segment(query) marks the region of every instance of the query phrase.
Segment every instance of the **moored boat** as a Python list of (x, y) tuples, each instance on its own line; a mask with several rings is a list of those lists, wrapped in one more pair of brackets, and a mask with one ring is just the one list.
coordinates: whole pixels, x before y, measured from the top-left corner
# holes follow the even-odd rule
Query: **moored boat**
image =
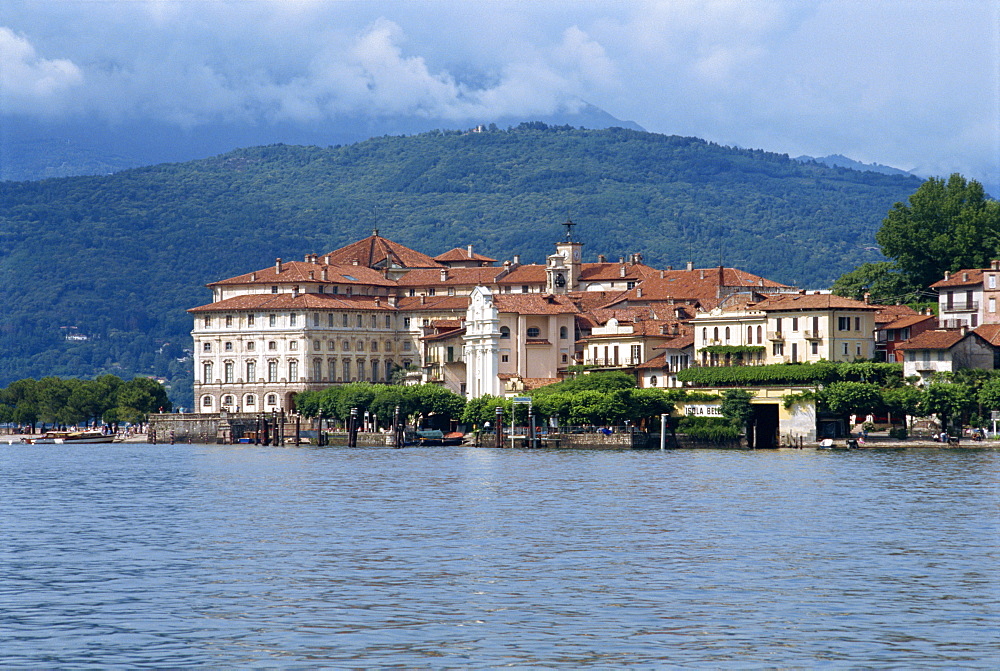
[(85, 431), (50, 431), (37, 438), (29, 438), (28, 441), (32, 444), (73, 444), (80, 443), (84, 444), (97, 443), (114, 443), (115, 435), (107, 435), (98, 430), (87, 430)]

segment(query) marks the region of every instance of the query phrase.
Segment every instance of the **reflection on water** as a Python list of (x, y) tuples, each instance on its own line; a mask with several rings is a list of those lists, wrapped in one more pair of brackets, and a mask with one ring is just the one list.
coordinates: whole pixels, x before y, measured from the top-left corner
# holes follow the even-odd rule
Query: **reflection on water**
[(998, 591), (1000, 583), (1000, 451), (946, 450), (838, 452), (796, 451), (557, 452), (451, 448), (411, 449), (287, 449), (246, 446), (14, 446), (0, 446), (0, 666), (102, 668), (111, 666), (442, 667), (804, 666), (991, 667), (1000, 665)]

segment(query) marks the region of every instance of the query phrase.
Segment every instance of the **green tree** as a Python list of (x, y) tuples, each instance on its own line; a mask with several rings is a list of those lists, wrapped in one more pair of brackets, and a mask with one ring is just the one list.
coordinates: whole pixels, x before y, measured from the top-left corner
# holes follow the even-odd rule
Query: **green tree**
[(879, 386), (873, 383), (857, 382), (836, 382), (828, 385), (820, 392), (819, 397), (822, 405), (831, 412), (845, 418), (852, 413), (862, 415), (880, 411), (883, 406), (882, 392)]
[(994, 377), (983, 384), (978, 393), (978, 401), (986, 410), (993, 411), (1000, 411), (1000, 377)]
[(119, 421), (138, 422), (144, 421), (150, 413), (162, 411), (167, 413), (172, 408), (164, 387), (154, 379), (145, 377), (137, 377), (124, 383), (117, 391), (115, 412)]
[(863, 264), (839, 277), (832, 285), (832, 293), (856, 300), (863, 300), (866, 294), (870, 294), (871, 303), (892, 305), (916, 302), (920, 300), (924, 287), (915, 283), (900, 272), (898, 266), (892, 262), (877, 262)]
[(942, 278), (945, 271), (956, 271), (962, 268), (982, 268), (1000, 252), (1000, 203), (987, 199), (981, 184), (973, 180), (968, 182), (960, 174), (952, 174), (948, 179), (932, 178), (923, 183), (908, 200), (908, 204), (897, 202), (889, 212), (875, 237), (886, 257), (894, 260), (908, 282), (924, 287)]
[(753, 426), (754, 410), (751, 403), (754, 393), (743, 389), (730, 389), (722, 392), (722, 400), (720, 404), (720, 411), (724, 417), (732, 421), (734, 425), (740, 427), (745, 431), (748, 447), (754, 448), (754, 433)]
[(926, 392), (919, 388), (907, 385), (882, 390), (883, 405), (888, 412), (895, 416), (917, 416), (926, 405)]
[(940, 420), (943, 428), (948, 431), (959, 428), (964, 415), (969, 412), (975, 399), (967, 385), (950, 382), (934, 382), (927, 386), (925, 405), (925, 413), (930, 414), (936, 414)]
[(471, 399), (467, 402), (462, 413), (461, 420), (464, 424), (480, 428), (488, 421), (492, 427), (496, 420), (495, 408), (499, 407), (503, 409), (504, 422), (509, 424), (511, 417), (511, 403), (509, 399), (486, 394), (477, 398)]

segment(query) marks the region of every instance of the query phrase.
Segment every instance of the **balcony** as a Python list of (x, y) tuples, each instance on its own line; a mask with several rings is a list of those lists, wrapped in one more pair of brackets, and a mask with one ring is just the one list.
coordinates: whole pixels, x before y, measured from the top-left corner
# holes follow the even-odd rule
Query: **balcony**
[(802, 332), (804, 338), (808, 340), (821, 340), (822, 336), (819, 331), (811, 330), (805, 330)]
[(584, 365), (590, 365), (598, 367), (628, 367), (638, 365), (644, 362), (639, 358), (627, 357), (623, 357), (616, 360), (613, 358), (598, 358), (588, 359), (584, 361)]
[(779, 331), (767, 331), (767, 339), (773, 341), (784, 341), (785, 338), (783, 332)]
[(946, 312), (977, 312), (979, 309), (979, 301), (966, 301), (964, 302), (960, 302), (946, 303), (942, 310)]

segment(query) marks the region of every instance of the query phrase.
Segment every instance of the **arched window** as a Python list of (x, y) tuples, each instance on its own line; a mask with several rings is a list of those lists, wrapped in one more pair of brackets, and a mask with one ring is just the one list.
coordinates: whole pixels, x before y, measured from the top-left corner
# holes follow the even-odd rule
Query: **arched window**
[(714, 327), (713, 332), (713, 340), (718, 341), (719, 339), (719, 331), (718, 327)]
[(536, 327), (528, 327), (526, 334), (528, 338), (538, 338), (540, 335), (540, 329)]
[(245, 396), (244, 405), (248, 407), (256, 406), (256, 398), (254, 394), (249, 394)]
[(222, 400), (222, 405), (226, 407), (230, 407), (234, 405), (234, 397), (231, 395), (225, 395)]
[(748, 344), (752, 344), (753, 342), (753, 329), (752, 327), (748, 327), (747, 332), (747, 338)]
[(763, 326), (759, 325), (756, 327), (757, 343), (760, 344), (763, 342), (762, 337), (762, 327)]
[(500, 329), (500, 339), (510, 339), (510, 329), (503, 325)]
[(657, 378), (655, 375), (650, 377), (650, 386), (652, 387), (656, 387), (657, 385)]
[(206, 395), (202, 397), (202, 407), (213, 407), (213, 397), (210, 395)]
[(728, 343), (730, 339), (731, 335), (730, 327), (726, 326), (728, 327), (725, 327), (725, 342)]
[(274, 394), (269, 394), (266, 398), (266, 404), (270, 406), (274, 406), (277, 405), (277, 396)]
[(203, 365), (203, 378), (202, 382), (207, 384), (212, 382), (213, 363), (209, 362), (205, 362)]
[(560, 328), (559, 335), (560, 339), (567, 339), (568, 337), (568, 330), (566, 326), (561, 326)]
[(707, 341), (708, 339), (708, 334), (707, 327), (705, 328), (703, 328), (703, 341)]

